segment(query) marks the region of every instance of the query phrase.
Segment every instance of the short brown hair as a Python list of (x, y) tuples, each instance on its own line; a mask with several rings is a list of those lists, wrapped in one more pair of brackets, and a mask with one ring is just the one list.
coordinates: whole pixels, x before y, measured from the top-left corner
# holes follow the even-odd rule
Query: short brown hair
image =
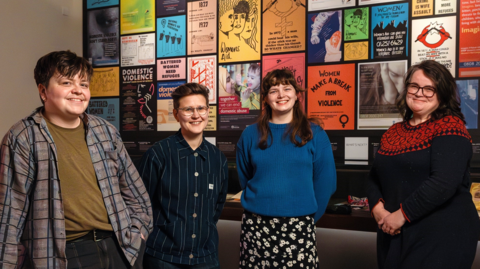
[(48, 87), (49, 79), (57, 73), (64, 77), (71, 78), (78, 74), (80, 77), (85, 78), (90, 81), (93, 71), (92, 65), (84, 58), (76, 55), (74, 52), (68, 51), (55, 51), (47, 54), (40, 58), (37, 62), (36, 66), (34, 70), (34, 78), (36, 82), (37, 86), (41, 84), (46, 87)]
[(186, 83), (177, 87), (171, 95), (172, 98), (174, 103), (174, 109), (180, 108), (179, 107), (179, 105), (180, 99), (186, 96), (198, 94), (204, 96), (206, 100), (206, 105), (209, 106), (209, 90), (206, 86), (196, 83)]

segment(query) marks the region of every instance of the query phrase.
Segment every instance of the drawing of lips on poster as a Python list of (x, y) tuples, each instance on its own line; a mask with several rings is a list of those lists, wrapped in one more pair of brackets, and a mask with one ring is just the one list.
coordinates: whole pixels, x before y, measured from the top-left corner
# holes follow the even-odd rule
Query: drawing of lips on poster
[(425, 27), (420, 35), (419, 34), (416, 41), (415, 39), (415, 42), (419, 41), (429, 48), (437, 48), (443, 44), (447, 39), (452, 39), (452, 38), (448, 32), (443, 28), (442, 24), (437, 24), (437, 22), (435, 22)]

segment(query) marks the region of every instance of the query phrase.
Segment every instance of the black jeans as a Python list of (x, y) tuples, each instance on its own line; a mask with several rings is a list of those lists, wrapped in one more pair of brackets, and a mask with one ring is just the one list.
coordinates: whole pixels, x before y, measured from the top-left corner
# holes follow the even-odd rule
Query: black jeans
[(96, 242), (92, 240), (77, 242), (67, 242), (66, 247), (67, 269), (128, 269), (143, 269), (143, 256), (145, 248), (145, 242), (142, 241), (142, 245), (137, 259), (133, 267), (130, 265), (118, 243), (118, 242), (114, 237), (110, 237)]
[(154, 257), (147, 254), (145, 254), (144, 259), (144, 261), (145, 269), (220, 269), (220, 267), (218, 263), (218, 261), (214, 261), (201, 264), (193, 265), (177, 264), (166, 262)]

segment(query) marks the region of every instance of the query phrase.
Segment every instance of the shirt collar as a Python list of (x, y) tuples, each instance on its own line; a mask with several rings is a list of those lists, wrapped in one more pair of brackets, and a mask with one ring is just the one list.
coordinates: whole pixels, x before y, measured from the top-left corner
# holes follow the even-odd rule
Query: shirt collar
[(175, 135), (177, 143), (179, 143), (183, 148), (184, 149), (179, 152), (180, 157), (185, 157), (195, 153), (197, 153), (204, 159), (208, 158), (207, 157), (208, 149), (206, 143), (207, 143), (205, 139), (203, 138), (202, 137), (202, 142), (200, 146), (197, 149), (193, 150), (188, 143), (184, 138), (181, 132), (180, 128)]

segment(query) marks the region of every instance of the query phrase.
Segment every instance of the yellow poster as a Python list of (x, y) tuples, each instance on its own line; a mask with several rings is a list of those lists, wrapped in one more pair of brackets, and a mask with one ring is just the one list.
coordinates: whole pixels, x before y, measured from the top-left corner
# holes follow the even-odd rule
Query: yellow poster
[(368, 59), (368, 42), (366, 41), (364, 42), (358, 42), (346, 43), (345, 46), (345, 54), (344, 59), (345, 61), (360, 60), (364, 60)]
[(219, 8), (218, 15), (219, 19), (218, 32), (219, 47), (218, 58), (219, 63), (260, 60), (260, 22), (261, 18), (260, 9), (260, 0), (219, 0)]
[(109, 67), (107, 68), (94, 68), (93, 76), (92, 76), (90, 84), (90, 88), (91, 96), (94, 97), (117, 96), (119, 96), (119, 67)]
[(206, 128), (203, 130), (206, 131), (216, 131), (217, 129), (217, 106), (210, 106), (208, 118), (208, 122)]
[(155, 0), (121, 0), (120, 4), (121, 10), (121, 24), (120, 26), (121, 34), (141, 33), (155, 31)]
[(262, 12), (263, 14), (263, 21), (268, 23), (263, 24), (263, 44), (262, 48), (264, 53), (270, 53), (287, 52), (305, 50), (305, 0), (264, 0)]
[(412, 17), (416, 17), (433, 15), (433, 0), (413, 0), (412, 3)]

